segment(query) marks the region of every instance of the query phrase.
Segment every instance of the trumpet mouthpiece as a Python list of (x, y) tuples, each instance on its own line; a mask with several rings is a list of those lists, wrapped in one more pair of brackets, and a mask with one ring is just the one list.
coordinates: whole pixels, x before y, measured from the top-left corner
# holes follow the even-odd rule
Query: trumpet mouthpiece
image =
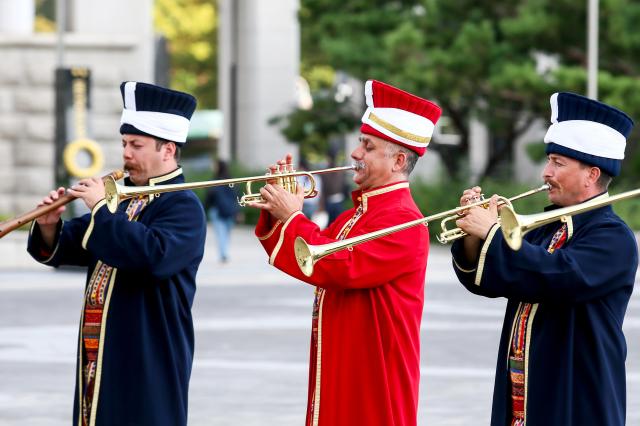
[(125, 174), (123, 170), (119, 169), (116, 169), (115, 171), (114, 169), (110, 175), (114, 178), (112, 179), (116, 180), (116, 181), (121, 179), (124, 178)]

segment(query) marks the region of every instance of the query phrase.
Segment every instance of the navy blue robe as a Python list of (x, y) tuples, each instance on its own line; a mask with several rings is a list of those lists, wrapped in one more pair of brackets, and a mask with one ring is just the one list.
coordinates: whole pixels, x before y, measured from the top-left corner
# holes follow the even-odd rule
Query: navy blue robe
[[(196, 273), (203, 256), (206, 228), (204, 211), (198, 198), (189, 190), (162, 194), (153, 199), (138, 216), (137, 221), (129, 221), (125, 212), (128, 202), (122, 202), (116, 215), (109, 212), (103, 200), (96, 205), (90, 214), (60, 223), (53, 254), (45, 259), (43, 255), (43, 242), (37, 225), (33, 225), (29, 240), (28, 250), (35, 259), (50, 266), (75, 265), (88, 267), (87, 284), (98, 260), (117, 269), (110, 296), (105, 302), (104, 311), (106, 322), (102, 330), (102, 362), (98, 366), (93, 404), (97, 404), (97, 417), (91, 423), (97, 426), (158, 425), (174, 426), (187, 424), (188, 389), (193, 357), (194, 335), (191, 310), (196, 288)], [(82, 344), (79, 338), (79, 348), (73, 421), (75, 425), (79, 425), (80, 400), (78, 387), (82, 381)], [(181, 168), (167, 175), (151, 179), (150, 184), (169, 184), (185, 182)]]
[(625, 422), (626, 399), (625, 364), (627, 348), (622, 329), (623, 320), (633, 288), (638, 262), (638, 252), (634, 234), (613, 211), (610, 205), (577, 215), (568, 221), (569, 229), (568, 239), (561, 248), (550, 254), (547, 249), (553, 235), (562, 224), (558, 221), (527, 233), (520, 251), (513, 251), (508, 247), (498, 226), (493, 227), (483, 245), (477, 265), (469, 265), (465, 260), (462, 241), (456, 241), (452, 247), (454, 268), (461, 283), (471, 292), (488, 297), (504, 297), (508, 299), (497, 360), (491, 426), (509, 426), (511, 418), (511, 390), (508, 366), (508, 355), (513, 324), (519, 304), (525, 302), (534, 304), (527, 329), (529, 335), (525, 352), (526, 397), (525, 402), (526, 426), (623, 426)]

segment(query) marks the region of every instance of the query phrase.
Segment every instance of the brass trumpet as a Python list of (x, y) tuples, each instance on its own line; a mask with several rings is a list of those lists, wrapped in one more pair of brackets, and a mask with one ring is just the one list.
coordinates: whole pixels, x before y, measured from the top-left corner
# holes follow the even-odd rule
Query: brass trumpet
[(152, 186), (127, 186), (119, 184), (112, 178), (106, 178), (105, 183), (105, 199), (110, 212), (115, 213), (120, 202), (124, 200), (141, 196), (148, 196), (160, 193), (227, 185), (232, 188), (235, 184), (246, 183), (244, 194), (238, 199), (239, 205), (244, 206), (248, 203), (262, 201), (261, 193), (252, 191), (252, 184), (259, 182), (265, 182), (273, 180), (290, 192), (295, 192), (297, 183), (296, 177), (307, 176), (310, 182), (310, 188), (305, 188), (304, 195), (305, 199), (317, 196), (316, 183), (313, 175), (350, 170), (354, 170), (356, 166), (352, 165), (311, 171), (279, 170), (272, 174), (257, 176), (216, 180)]
[[(445, 218), (449, 218), (471, 208), (481, 206), (487, 203), (486, 199), (478, 202), (449, 210), (404, 223), (346, 239), (330, 243), (319, 245), (313, 245), (309, 244), (301, 237), (297, 237), (294, 244), (294, 252), (298, 265), (305, 276), (311, 276), (316, 262), (321, 259), (340, 250), (349, 249), (356, 245), (382, 237), (421, 224), (428, 225), (428, 223)], [(500, 198), (510, 206), (510, 200), (521, 198), (545, 190), (549, 190), (549, 185), (545, 184), (536, 189), (528, 191), (510, 199)], [(461, 237), (465, 235), (458, 234), (456, 238), (446, 238), (443, 242), (448, 242)]]
[[(441, 223), (442, 232), (437, 237), (438, 241), (443, 244), (444, 244), (454, 241), (467, 235), (462, 229), (458, 227), (450, 229), (447, 229), (447, 223), (457, 220), (460, 216), (459, 214), (454, 214), (442, 220)], [(549, 184), (544, 184), (539, 187), (514, 196), (510, 198), (500, 197), (498, 199), (498, 206), (506, 205), (512, 208), (512, 202), (517, 200), (549, 189)], [(488, 206), (488, 201), (484, 200), (463, 207), (468, 208), (478, 206)]]
[(640, 188), (615, 195), (591, 200), (575, 205), (541, 213), (526, 215), (520, 215), (516, 214), (512, 206), (506, 206), (500, 210), (499, 214), (501, 223), (501, 229), (505, 240), (511, 249), (516, 250), (520, 250), (524, 235), (532, 230), (558, 220), (566, 222), (568, 217), (611, 204), (621, 200), (635, 197), (640, 195)]

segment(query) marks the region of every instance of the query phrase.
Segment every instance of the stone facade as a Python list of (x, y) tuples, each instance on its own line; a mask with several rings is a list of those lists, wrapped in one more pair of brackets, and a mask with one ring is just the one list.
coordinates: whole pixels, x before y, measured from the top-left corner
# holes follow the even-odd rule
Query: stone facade
[(8, 22), (0, 20), (0, 56), (3, 60), (0, 69), (0, 215), (13, 216), (35, 208), (40, 199), (54, 187), (55, 85), (55, 71), (61, 62), (66, 67), (87, 67), (91, 73), (90, 101), (91, 108), (87, 119), (88, 137), (100, 143), (105, 159), (104, 173), (122, 166), (119, 129), (119, 121), (122, 108), (119, 86), (122, 81), (129, 80), (153, 82), (154, 37), (152, 23), (152, 0), (129, 1), (125, 0), (67, 0), (65, 31), (62, 35), (64, 49), (59, 49), (59, 35), (52, 33), (33, 33), (33, 7), (30, 0), (13, 0), (0, 4), (0, 14), (18, 17)]
[[(54, 187), (53, 166), (54, 162), (55, 104), (54, 78), (56, 64), (55, 52), (56, 40), (53, 34), (40, 34), (25, 36), (0, 35), (0, 57), (4, 58), (0, 73), (0, 214), (12, 215), (32, 209), (42, 197)], [(105, 155), (105, 171), (121, 167), (119, 122), (122, 106), (118, 84), (125, 80), (138, 79), (149, 81), (149, 75), (141, 76), (134, 67), (128, 66), (137, 62), (139, 41), (132, 37), (110, 35), (106, 37), (88, 36), (77, 34), (71, 34), (65, 37), (67, 63), (91, 69), (91, 111), (88, 118), (89, 136), (100, 144)]]

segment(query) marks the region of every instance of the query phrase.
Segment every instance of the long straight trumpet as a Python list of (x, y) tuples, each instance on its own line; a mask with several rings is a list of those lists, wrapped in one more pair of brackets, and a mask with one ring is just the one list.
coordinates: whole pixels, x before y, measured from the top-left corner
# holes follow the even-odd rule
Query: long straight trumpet
[[(364, 234), (358, 236), (321, 245), (313, 245), (309, 244), (301, 237), (297, 237), (294, 244), (294, 252), (298, 265), (305, 276), (311, 276), (316, 262), (325, 257), (341, 250), (351, 248), (356, 245), (369, 241), (422, 224), (427, 225), (431, 222), (452, 216), (463, 212), (471, 208), (481, 206), (487, 204), (486, 199), (478, 202), (456, 208), (397, 225)], [(549, 186), (545, 184), (535, 190), (527, 191), (527, 195), (550, 189)], [(503, 203), (510, 204), (508, 199), (503, 198)]]
[(534, 229), (559, 220), (563, 222), (567, 221), (569, 217), (623, 200), (639, 196), (640, 194), (640, 188), (615, 195), (590, 200), (579, 204), (541, 213), (526, 215), (520, 215), (515, 213), (513, 207), (507, 206), (501, 209), (499, 213), (501, 224), (501, 229), (505, 240), (511, 249), (518, 251), (521, 247), (524, 235)]
[(306, 199), (317, 196), (315, 177), (312, 175), (351, 170), (355, 170), (356, 165), (349, 166), (337, 167), (313, 171), (286, 171), (257, 176), (184, 183), (153, 186), (127, 186), (118, 184), (114, 179), (106, 179), (105, 184), (105, 198), (109, 211), (115, 213), (120, 202), (124, 200), (137, 197), (177, 191), (228, 185), (230, 187), (240, 183), (246, 183), (245, 193), (237, 200), (242, 207), (251, 202), (257, 202), (262, 200), (260, 193), (252, 191), (251, 187), (253, 183), (269, 181), (273, 180), (291, 192), (295, 192), (296, 177), (307, 176), (310, 182), (310, 187), (305, 189), (304, 195)]
[[(37, 218), (57, 209), (58, 208), (78, 198), (69, 194), (64, 194), (51, 204), (40, 206), (26, 213), (0, 223), (0, 238), (4, 237), (8, 233), (24, 225)], [(113, 179), (117, 180), (121, 179), (124, 175), (123, 171), (119, 170), (116, 170), (102, 178), (105, 182), (108, 179)]]

